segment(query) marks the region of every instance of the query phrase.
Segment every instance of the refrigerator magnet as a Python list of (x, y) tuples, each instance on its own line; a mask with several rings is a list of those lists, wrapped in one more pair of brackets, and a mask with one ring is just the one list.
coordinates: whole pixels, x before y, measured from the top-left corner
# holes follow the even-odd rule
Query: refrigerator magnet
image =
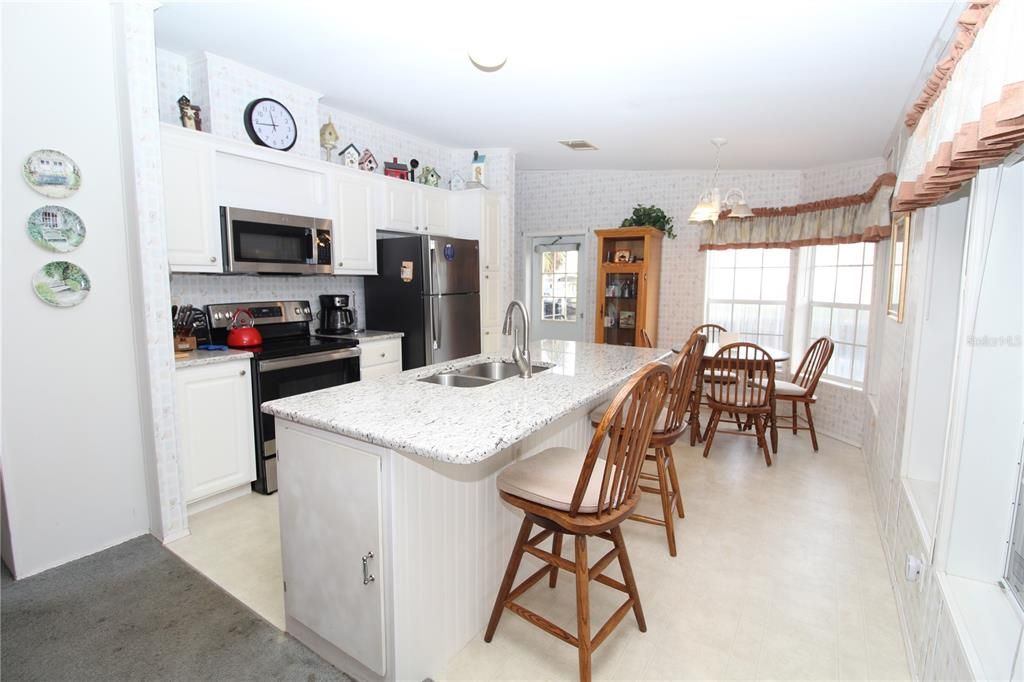
[(412, 281), (413, 277), (413, 261), (402, 261), (401, 265), (400, 276), (403, 282), (407, 283)]

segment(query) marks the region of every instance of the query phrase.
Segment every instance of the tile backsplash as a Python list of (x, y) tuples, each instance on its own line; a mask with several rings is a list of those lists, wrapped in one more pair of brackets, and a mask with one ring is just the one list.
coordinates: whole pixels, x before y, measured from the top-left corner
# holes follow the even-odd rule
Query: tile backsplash
[(190, 304), (197, 306), (220, 303), (286, 300), (309, 300), (314, 310), (319, 310), (319, 294), (346, 294), (350, 296), (350, 304), (356, 309), (360, 327), (365, 323), (363, 277), (322, 275), (312, 276), (243, 275), (222, 275), (175, 273), (171, 276), (171, 304)]

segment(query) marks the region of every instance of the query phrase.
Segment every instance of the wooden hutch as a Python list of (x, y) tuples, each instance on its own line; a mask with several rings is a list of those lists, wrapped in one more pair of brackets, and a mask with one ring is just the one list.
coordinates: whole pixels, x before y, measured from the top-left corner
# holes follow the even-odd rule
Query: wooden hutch
[(645, 330), (656, 346), (657, 339), (661, 249), (664, 232), (652, 227), (632, 227), (595, 230), (598, 241), (598, 265), (596, 291), (597, 310), (595, 324), (595, 342), (618, 345), (641, 346), (641, 331)]

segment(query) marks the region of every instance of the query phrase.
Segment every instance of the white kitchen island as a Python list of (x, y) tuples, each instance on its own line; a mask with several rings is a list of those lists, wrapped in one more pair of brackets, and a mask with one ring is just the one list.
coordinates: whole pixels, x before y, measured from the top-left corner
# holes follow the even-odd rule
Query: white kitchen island
[(448, 661), (485, 627), (521, 517), (500, 501), (494, 482), (499, 471), (511, 462), (552, 446), (587, 447), (593, 434), (587, 413), (648, 362), (666, 358), (670, 351), (546, 340), (531, 345), (532, 364), (550, 367), (526, 380), (514, 377), (472, 389), (421, 382), (419, 378), (505, 356), (483, 355), (265, 403), (262, 410), (276, 417), (280, 506), (287, 631), (346, 672), (371, 680), (421, 680), (443, 674)]

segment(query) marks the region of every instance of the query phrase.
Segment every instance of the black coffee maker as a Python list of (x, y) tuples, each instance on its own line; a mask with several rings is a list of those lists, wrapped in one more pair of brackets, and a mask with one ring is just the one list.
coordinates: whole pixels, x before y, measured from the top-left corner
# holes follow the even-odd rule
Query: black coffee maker
[(339, 335), (351, 333), (354, 322), (353, 312), (349, 307), (349, 295), (319, 295), (320, 309), (318, 316), (320, 327), (316, 332), (322, 334)]

